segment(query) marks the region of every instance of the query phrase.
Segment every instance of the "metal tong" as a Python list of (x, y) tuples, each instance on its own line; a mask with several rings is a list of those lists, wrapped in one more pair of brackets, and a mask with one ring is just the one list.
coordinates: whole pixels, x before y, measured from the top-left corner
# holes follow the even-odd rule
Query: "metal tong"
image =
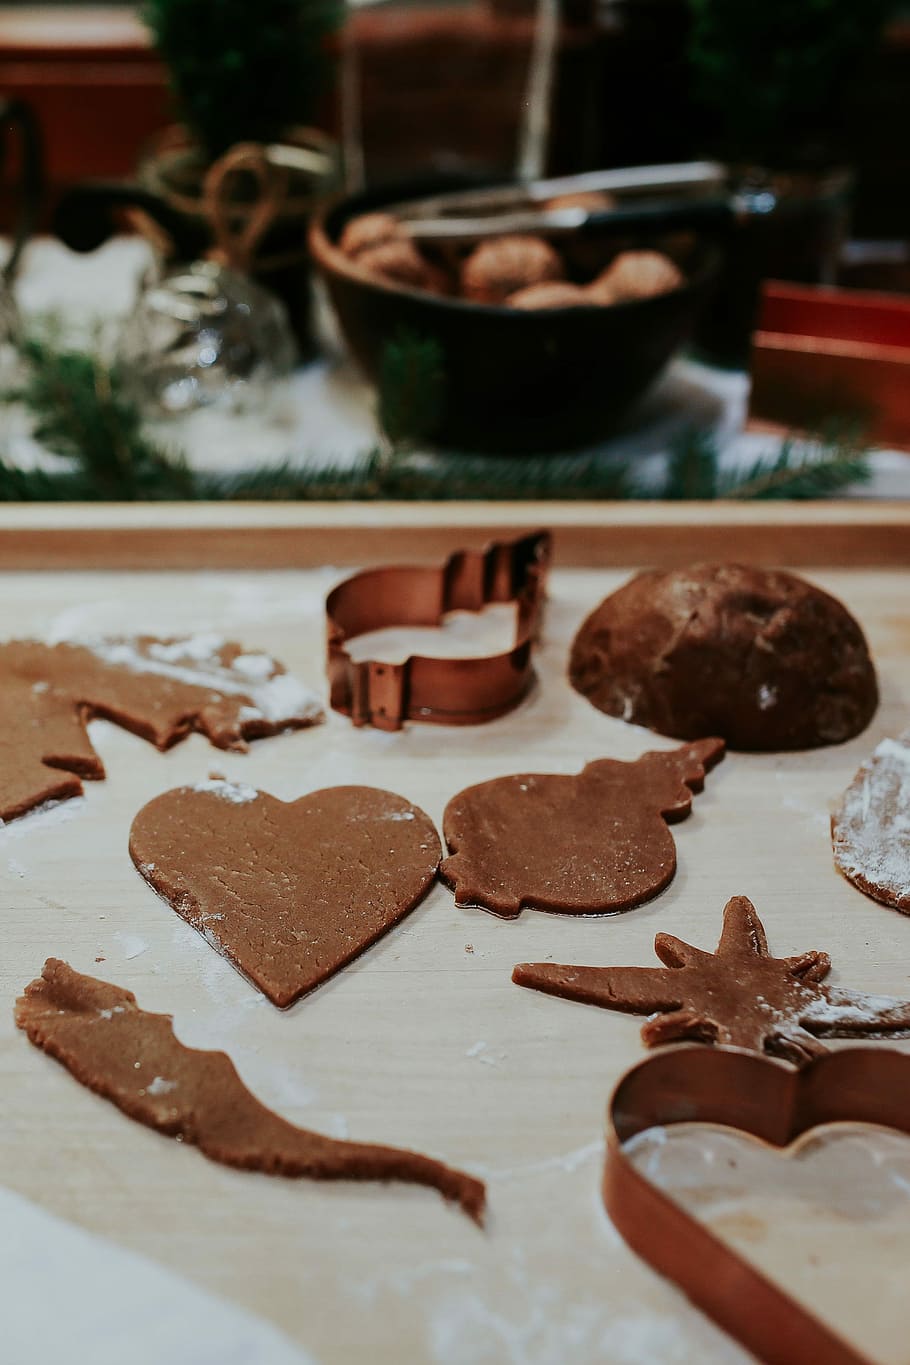
[[(669, 231), (679, 228), (730, 226), (753, 214), (770, 212), (776, 201), (769, 193), (730, 192), (727, 188), (729, 174), (726, 166), (709, 160), (684, 163), (605, 170), (472, 191), (445, 194), (390, 206), (385, 210), (397, 217), (412, 238), (419, 241), (468, 242), (514, 233), (544, 233), (549, 236), (593, 232)], [(574, 206), (547, 208), (547, 202), (560, 196), (600, 191), (629, 201), (610, 208)]]

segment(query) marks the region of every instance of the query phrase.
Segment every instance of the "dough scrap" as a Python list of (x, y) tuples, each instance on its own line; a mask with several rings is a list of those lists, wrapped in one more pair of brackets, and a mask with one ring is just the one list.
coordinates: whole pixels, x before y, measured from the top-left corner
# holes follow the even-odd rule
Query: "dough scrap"
[(193, 730), (206, 736), (215, 747), (243, 751), (249, 740), (312, 724), (325, 718), (319, 699), (266, 654), (245, 651), (241, 645), (207, 635), (181, 639), (160, 639), (149, 636), (49, 645), (36, 641), (12, 641), (0, 646), (0, 820), (8, 821), (50, 801), (77, 796), (82, 792), (82, 779), (103, 780), (106, 772), (87, 735), (86, 724), (95, 717), (109, 720), (166, 751)]
[(845, 877), (869, 896), (904, 913), (910, 914), (910, 729), (898, 737), (883, 739), (868, 760), (862, 764), (844, 794), (831, 822), (835, 864)]
[(130, 833), (129, 851), (141, 875), (214, 949), (225, 956), (274, 1004), (285, 1009), (350, 962), (417, 906), (433, 885), (442, 851), (436, 828), (425, 813), (398, 795), (370, 787), (348, 786), (328, 788), (287, 803), (245, 785), (210, 780), (197, 786), (174, 789), (152, 800), (135, 816)]
[(861, 627), (839, 601), (796, 575), (744, 565), (720, 563), (641, 573), (608, 596), (582, 624), (572, 644), (568, 674), (573, 687), (601, 711), (677, 739), (693, 739), (706, 734), (720, 734), (731, 748), (746, 751), (790, 751), (841, 743), (865, 729), (879, 703), (875, 671)]
[(627, 1013), (652, 1015), (641, 1029), (642, 1040), (648, 1048), (684, 1040), (739, 1047), (776, 1056), (799, 1065), (826, 1050), (819, 1038), (887, 1038), (910, 1036), (910, 1002), (820, 984), (832, 968), (828, 954), (816, 950), (779, 960), (770, 956), (765, 930), (750, 900), (737, 895), (725, 907), (722, 934), (715, 953), (709, 953), (663, 932), (655, 937), (654, 950), (665, 966), (659, 968), (574, 966), (549, 963), (526, 963), (515, 966), (512, 978), (516, 984), (573, 1000)]
[(692, 795), (703, 788), (705, 772), (722, 758), (725, 743), (712, 737), (668, 752), (648, 752), (633, 763), (605, 758), (588, 764), (580, 775), (517, 774), (467, 788), (448, 802), (442, 823), (450, 855), (439, 868), (442, 879), (454, 889), (457, 906), (477, 906), (505, 918), (515, 918), (524, 907), (573, 914), (614, 913), (650, 899), (669, 884), (676, 871), (676, 845), (666, 824), (683, 819), (691, 811)]
[(435, 1188), (448, 1200), (456, 1202), (479, 1225), (483, 1220), (486, 1190), (482, 1182), (426, 1156), (402, 1149), (334, 1139), (294, 1126), (261, 1104), (244, 1086), (229, 1057), (224, 1052), (188, 1049), (175, 1038), (170, 1016), (140, 1010), (133, 992), (79, 973), (65, 963), (52, 957), (16, 1003), (16, 1022), (32, 1043), (63, 1064), (80, 1083), (112, 1102), (126, 1115), (160, 1132), (197, 1145), (207, 1158), (229, 1166), (293, 1178), (405, 1181)]

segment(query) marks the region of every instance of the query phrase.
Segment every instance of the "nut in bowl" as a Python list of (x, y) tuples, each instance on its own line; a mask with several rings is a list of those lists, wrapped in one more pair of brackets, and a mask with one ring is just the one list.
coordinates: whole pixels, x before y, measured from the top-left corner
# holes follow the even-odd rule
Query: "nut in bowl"
[(389, 212), (390, 196), (369, 192), (328, 205), (311, 224), (310, 248), (350, 350), (372, 381), (378, 378), (386, 342), (405, 331), (439, 344), (445, 378), (445, 399), (433, 440), (443, 447), (489, 453), (540, 453), (571, 450), (609, 436), (689, 337), (716, 272), (717, 252), (708, 237), (694, 236), (685, 260), (673, 260), (660, 251), (660, 233), (650, 232), (647, 241), (586, 238), (587, 276), (582, 278), (567, 239), (532, 233), (504, 234), (473, 245), (413, 241), (406, 225)]

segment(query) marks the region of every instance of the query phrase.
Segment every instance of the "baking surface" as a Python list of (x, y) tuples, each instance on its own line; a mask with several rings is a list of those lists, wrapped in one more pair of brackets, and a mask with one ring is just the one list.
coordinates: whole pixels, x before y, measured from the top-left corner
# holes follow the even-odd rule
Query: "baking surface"
[[(754, 900), (776, 956), (822, 947), (833, 955), (832, 982), (891, 995), (910, 995), (910, 920), (869, 901), (834, 872), (828, 835), (828, 809), (879, 738), (906, 728), (910, 701), (910, 622), (907, 569), (806, 572), (844, 601), (865, 627), (879, 670), (883, 704), (867, 733), (840, 747), (800, 755), (731, 755), (710, 774), (688, 820), (674, 827), (680, 867), (671, 887), (650, 904), (616, 917), (576, 920), (526, 911), (513, 923), (455, 906), (442, 886), (371, 951), (285, 1014), (274, 1009), (146, 887), (130, 863), (126, 837), (135, 811), (157, 793), (217, 771), (289, 799), (335, 782), (367, 783), (398, 791), (440, 822), (447, 799), (466, 785), (515, 771), (575, 772), (597, 756), (628, 758), (672, 743), (597, 713), (563, 678), (569, 642), (581, 619), (628, 571), (559, 569), (553, 575), (537, 689), (513, 715), (476, 730), (417, 726), (396, 735), (359, 730), (332, 713), (324, 726), (255, 744), (248, 755), (222, 754), (195, 736), (166, 755), (102, 721), (91, 730), (109, 775), (77, 801), (0, 829), (3, 937), (0, 961), (0, 1182), (49, 1210), (144, 1255), (274, 1323), (324, 1365), (360, 1361), (438, 1365), (677, 1365), (733, 1365), (746, 1357), (632, 1255), (611, 1228), (599, 1200), (605, 1098), (622, 1071), (641, 1058), (640, 1021), (521, 990), (509, 981), (518, 960), (651, 964), (653, 935), (660, 929), (713, 949), (727, 898), (742, 893)], [(399, 1186), (317, 1185), (229, 1171), (131, 1122), (31, 1047), (12, 1025), (13, 1000), (50, 954), (135, 991), (142, 1007), (171, 1013), (184, 1043), (227, 1050), (253, 1092), (293, 1122), (339, 1136), (413, 1146), (487, 1178), (490, 1211), (483, 1233), (431, 1192)], [(757, 1198), (716, 1179), (729, 1149), (710, 1161), (701, 1142), (677, 1171), (716, 1226), (818, 1298), (827, 1316), (864, 1343), (869, 1294), (893, 1296), (867, 1346), (889, 1365), (907, 1361), (902, 1275), (910, 1239), (900, 1228), (910, 1144), (894, 1136), (864, 1135), (860, 1150), (822, 1143), (823, 1162), (794, 1203), (778, 1197), (799, 1183), (789, 1169), (778, 1187), (766, 1153)], [(322, 691), (323, 601), (336, 570), (260, 572), (0, 574), (0, 637), (215, 630), (273, 654)], [(862, 1191), (868, 1165), (868, 1198), (817, 1210), (840, 1180)], [(852, 1275), (812, 1276), (820, 1247), (828, 1264)], [(653, 1142), (643, 1155), (673, 1176), (672, 1163)]]

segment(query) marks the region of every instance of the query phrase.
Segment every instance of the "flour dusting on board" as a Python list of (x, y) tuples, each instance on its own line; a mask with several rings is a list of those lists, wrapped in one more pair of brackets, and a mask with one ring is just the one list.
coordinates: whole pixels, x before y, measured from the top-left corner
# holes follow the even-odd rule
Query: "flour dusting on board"
[(191, 686), (210, 689), (221, 695), (246, 697), (250, 704), (242, 709), (241, 721), (262, 720), (274, 725), (292, 719), (319, 720), (324, 714), (321, 703), (315, 693), (294, 677), (279, 670), (279, 665), (271, 656), (261, 653), (242, 653), (226, 663), (221, 653), (227, 642), (215, 633), (201, 633), (179, 640), (142, 642), (136, 639), (116, 638), (78, 641), (105, 663), (136, 672), (154, 674)]
[(82, 812), (87, 804), (85, 797), (77, 797), (64, 800), (52, 800), (44, 803), (12, 821), (6, 822), (0, 820), (0, 839), (21, 838), (30, 834), (44, 831), (50, 826), (67, 822)]
[(178, 1082), (156, 1075), (146, 1088), (147, 1095), (158, 1096), (168, 1094), (177, 1088)]
[(829, 987), (826, 992), (827, 999), (813, 999), (800, 1018), (804, 1026), (813, 1025), (820, 1029), (835, 1030), (861, 1029), (879, 1025), (883, 1033), (887, 1033), (887, 1019), (890, 1012), (897, 1017), (900, 1004), (890, 997)]
[[(209, 778), (194, 785), (192, 790), (196, 792), (208, 792), (214, 794), (220, 799), (233, 804), (247, 804), (256, 800), (260, 794), (255, 787), (245, 783), (223, 779)], [(153, 870), (154, 863), (144, 865)]]
[(135, 934), (123, 931), (116, 931), (114, 937), (122, 951), (124, 959), (132, 960), (144, 954), (149, 949), (149, 943), (143, 938)]
[(871, 757), (858, 770), (832, 820), (832, 832), (835, 862), (844, 875), (868, 894), (903, 911), (910, 912), (910, 733), (908, 729), (897, 739), (887, 738), (881, 741)]

